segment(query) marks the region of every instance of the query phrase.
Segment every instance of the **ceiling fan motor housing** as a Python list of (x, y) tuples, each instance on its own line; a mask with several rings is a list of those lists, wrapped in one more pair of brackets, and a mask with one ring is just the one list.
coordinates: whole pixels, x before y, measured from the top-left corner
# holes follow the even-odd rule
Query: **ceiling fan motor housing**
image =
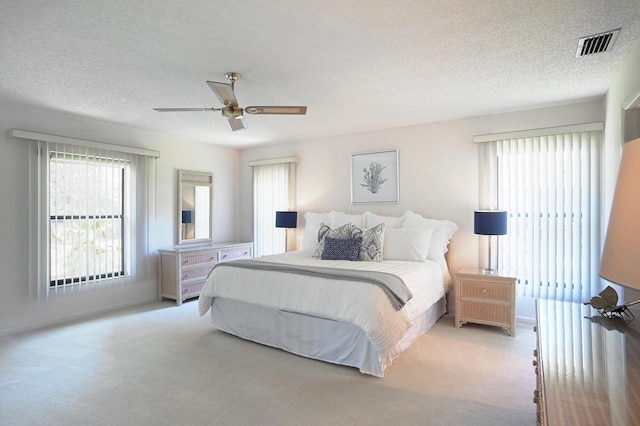
[(228, 119), (239, 119), (243, 117), (243, 109), (239, 107), (226, 106), (222, 108), (221, 109), (222, 116)]

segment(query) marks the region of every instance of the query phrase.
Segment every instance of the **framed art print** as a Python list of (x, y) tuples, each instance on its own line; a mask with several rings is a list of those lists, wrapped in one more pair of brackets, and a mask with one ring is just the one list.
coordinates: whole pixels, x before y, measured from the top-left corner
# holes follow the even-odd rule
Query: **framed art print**
[(351, 155), (351, 199), (352, 203), (399, 203), (398, 160), (398, 150), (383, 151), (354, 154)]

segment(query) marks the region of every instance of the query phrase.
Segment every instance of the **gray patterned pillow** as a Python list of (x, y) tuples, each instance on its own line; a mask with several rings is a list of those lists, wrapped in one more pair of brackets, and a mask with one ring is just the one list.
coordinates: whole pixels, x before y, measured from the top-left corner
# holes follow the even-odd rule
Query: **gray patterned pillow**
[(385, 224), (381, 223), (371, 228), (367, 229), (363, 231), (357, 228), (352, 232), (353, 236), (362, 236), (362, 243), (359, 258), (362, 261), (372, 261), (379, 262), (383, 261), (383, 252), (384, 234)]
[(325, 237), (328, 237), (340, 239), (344, 239), (351, 238), (354, 227), (353, 225), (349, 223), (334, 229), (332, 229), (326, 224), (322, 223), (318, 232), (318, 240), (315, 251), (313, 257), (321, 258), (323, 251), (324, 251)]
[(339, 260), (358, 261), (362, 242), (362, 237), (344, 239), (340, 239), (328, 237), (325, 237), (324, 250), (321, 256), (321, 259), (326, 260)]

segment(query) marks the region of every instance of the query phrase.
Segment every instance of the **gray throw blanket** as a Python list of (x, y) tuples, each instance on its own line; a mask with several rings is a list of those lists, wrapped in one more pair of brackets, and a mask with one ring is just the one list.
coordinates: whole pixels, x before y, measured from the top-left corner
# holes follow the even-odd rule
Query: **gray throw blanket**
[(402, 279), (395, 275), (383, 272), (373, 271), (352, 270), (339, 268), (321, 267), (285, 264), (248, 259), (240, 259), (216, 264), (213, 269), (224, 267), (236, 267), (290, 273), (322, 277), (322, 278), (365, 282), (379, 286), (386, 294), (395, 310), (399, 310), (412, 298), (412, 294)]

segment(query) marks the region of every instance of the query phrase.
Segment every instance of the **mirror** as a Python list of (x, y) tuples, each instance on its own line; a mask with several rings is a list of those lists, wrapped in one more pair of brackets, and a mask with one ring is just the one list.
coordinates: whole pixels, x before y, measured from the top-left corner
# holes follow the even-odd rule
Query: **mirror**
[(180, 170), (178, 184), (178, 212), (177, 216), (178, 226), (178, 245), (208, 242), (212, 242), (212, 210), (213, 188), (213, 176), (211, 173)]

